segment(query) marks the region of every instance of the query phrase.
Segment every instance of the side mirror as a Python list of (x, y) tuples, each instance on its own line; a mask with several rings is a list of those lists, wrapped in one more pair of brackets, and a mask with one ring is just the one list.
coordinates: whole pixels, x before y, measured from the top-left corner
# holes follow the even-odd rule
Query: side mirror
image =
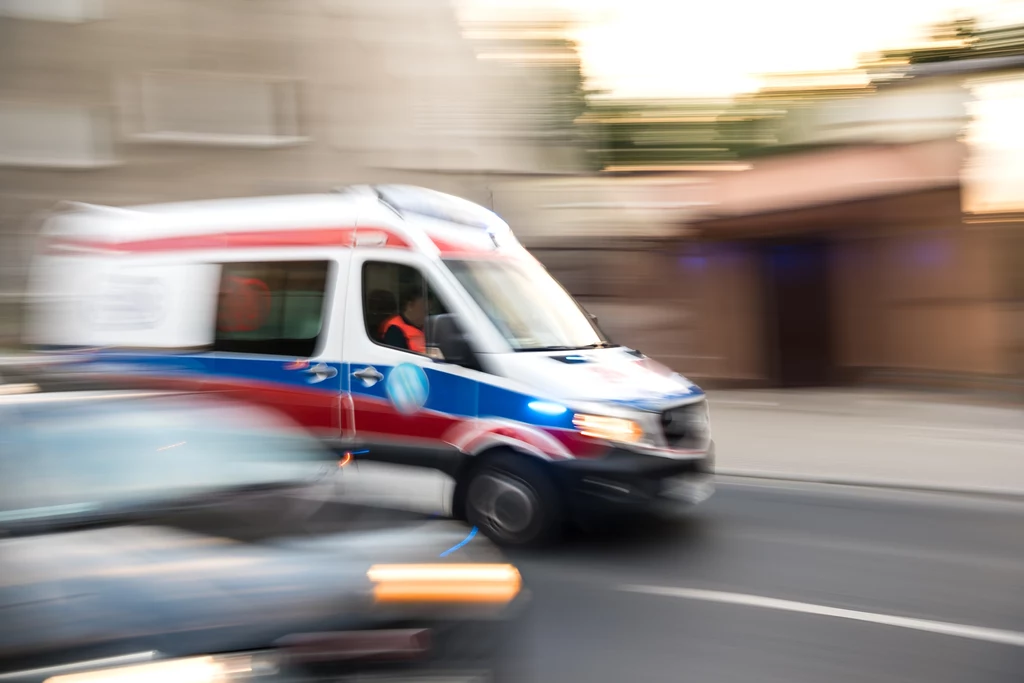
[(427, 337), (428, 345), (437, 349), (442, 356), (441, 361), (474, 369), (479, 369), (475, 354), (473, 352), (467, 339), (458, 326), (454, 314), (443, 314), (430, 317), (427, 327)]

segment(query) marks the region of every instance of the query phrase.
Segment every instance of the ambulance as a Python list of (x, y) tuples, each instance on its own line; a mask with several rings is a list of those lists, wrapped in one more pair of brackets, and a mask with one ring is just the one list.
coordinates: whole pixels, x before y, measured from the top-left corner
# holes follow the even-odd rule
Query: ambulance
[(63, 204), (46, 220), (30, 280), (33, 302), (26, 328), (31, 345), (49, 351), (89, 350), (90, 363), (106, 372), (137, 374), (181, 389), (225, 392), (280, 411), (329, 443), (342, 458), (441, 473), (451, 484), (446, 510), (507, 547), (551, 542), (567, 524), (625, 511), (677, 510), (705, 500), (712, 493), (713, 445), (705, 393), (691, 382), (636, 350), (618, 345), (517, 240), (508, 224), (490, 210), (460, 198), (416, 186), (351, 186), (320, 195), (214, 200), (119, 208)]

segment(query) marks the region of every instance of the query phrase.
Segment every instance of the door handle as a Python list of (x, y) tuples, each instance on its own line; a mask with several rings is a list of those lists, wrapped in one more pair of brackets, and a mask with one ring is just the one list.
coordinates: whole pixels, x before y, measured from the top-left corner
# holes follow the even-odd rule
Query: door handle
[(307, 369), (305, 373), (312, 376), (310, 380), (311, 383), (316, 383), (335, 377), (338, 370), (324, 363), (317, 363), (317, 364)]
[(353, 373), (353, 376), (363, 381), (367, 386), (371, 386), (376, 383), (382, 380), (384, 376), (372, 366), (369, 366)]

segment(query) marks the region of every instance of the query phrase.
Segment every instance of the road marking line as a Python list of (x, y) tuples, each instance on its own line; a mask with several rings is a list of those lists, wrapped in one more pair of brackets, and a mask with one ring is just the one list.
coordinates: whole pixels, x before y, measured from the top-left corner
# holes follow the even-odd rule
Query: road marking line
[(816, 495), (840, 495), (856, 498), (869, 498), (891, 502), (983, 510), (1002, 510), (1019, 511), (1024, 502), (1024, 492), (1019, 488), (1000, 488), (991, 486), (970, 484), (946, 485), (874, 478), (861, 478), (844, 474), (827, 475), (799, 474), (795, 472), (751, 470), (735, 468), (716, 468), (715, 479), (717, 484), (723, 488), (749, 488), (798, 492)]
[(998, 629), (859, 611), (739, 593), (676, 587), (633, 585), (622, 585), (617, 588), (622, 591), (746, 606), (845, 619), (989, 642), (1024, 647), (1024, 632)]
[(973, 440), (979, 439), (987, 443), (1018, 443), (1024, 440), (1024, 431), (1017, 429), (1009, 429), (1005, 427), (946, 427), (938, 425), (888, 425), (894, 429), (924, 433), (930, 432), (952, 434), (960, 434)]

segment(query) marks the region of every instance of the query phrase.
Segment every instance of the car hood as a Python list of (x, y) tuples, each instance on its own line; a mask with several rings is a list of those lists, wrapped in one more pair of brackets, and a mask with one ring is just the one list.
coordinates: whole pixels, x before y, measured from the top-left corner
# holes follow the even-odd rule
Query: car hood
[(651, 359), (624, 347), (615, 348), (545, 353), (521, 352), (503, 355), (502, 362), (505, 376), (514, 378), (551, 396), (565, 400), (608, 402), (648, 410), (659, 410), (668, 405), (700, 398), (704, 394), (701, 389), (678, 373)]
[[(264, 647), (278, 638), (294, 633), (360, 628), (376, 618), (367, 571), (374, 563), (441, 562), (439, 555), (465, 538), (468, 530), (450, 522), (427, 522), (385, 531), (339, 534), (265, 544), (247, 544), (160, 527), (121, 527), (0, 540), (0, 659), (57, 653), (84, 652), (114, 645), (181, 655)], [(482, 537), (448, 557), (447, 562), (500, 561), (500, 554)]]

